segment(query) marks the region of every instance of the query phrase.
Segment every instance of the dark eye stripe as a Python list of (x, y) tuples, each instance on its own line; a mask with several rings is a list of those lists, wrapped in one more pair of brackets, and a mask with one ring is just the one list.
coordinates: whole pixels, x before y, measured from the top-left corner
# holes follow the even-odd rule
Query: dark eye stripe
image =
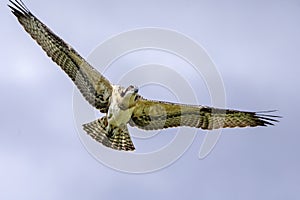
[(121, 92), (120, 95), (121, 97), (125, 97), (123, 96), (127, 93), (125, 92)]

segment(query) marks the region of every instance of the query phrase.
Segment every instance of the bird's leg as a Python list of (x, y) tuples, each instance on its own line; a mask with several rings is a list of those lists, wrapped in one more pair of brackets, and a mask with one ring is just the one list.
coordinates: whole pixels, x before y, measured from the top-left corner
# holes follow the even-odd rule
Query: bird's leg
[(113, 136), (114, 135), (113, 131), (114, 129), (109, 123), (108, 126), (106, 128), (107, 133), (107, 137), (109, 137), (109, 138)]
[(107, 116), (106, 114), (108, 124), (107, 125), (106, 129), (107, 133), (107, 137), (112, 137), (113, 135), (113, 128), (111, 124), (109, 122), (113, 115), (112, 113), (108, 111)]

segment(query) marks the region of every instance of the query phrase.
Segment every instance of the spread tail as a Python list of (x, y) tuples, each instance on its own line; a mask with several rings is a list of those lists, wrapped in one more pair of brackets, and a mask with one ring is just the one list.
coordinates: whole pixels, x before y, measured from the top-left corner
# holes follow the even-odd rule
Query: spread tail
[(103, 117), (101, 118), (86, 124), (83, 124), (83, 128), (87, 133), (89, 135), (98, 142), (102, 143), (103, 145), (113, 149), (120, 150), (129, 151), (133, 151), (135, 148), (132, 142), (126, 125), (122, 128), (118, 127), (111, 127), (111, 131), (109, 134), (106, 128), (108, 124), (107, 121), (107, 117)]

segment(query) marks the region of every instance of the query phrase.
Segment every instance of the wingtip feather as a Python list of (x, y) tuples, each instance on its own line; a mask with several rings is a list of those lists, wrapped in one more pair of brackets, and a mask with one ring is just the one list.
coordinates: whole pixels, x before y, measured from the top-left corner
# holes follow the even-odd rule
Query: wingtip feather
[(10, 4), (6, 5), (11, 9), (11, 12), (17, 17), (28, 15), (32, 15), (30, 11), (26, 6), (21, 0), (20, 1), (16, 0), (15, 1), (9, 0)]
[(278, 118), (282, 118), (282, 116), (277, 115), (261, 114), (264, 113), (271, 113), (279, 111), (277, 110), (271, 110), (269, 111), (264, 111), (256, 112), (255, 115), (258, 119), (261, 124), (259, 125), (262, 126), (274, 126), (276, 122), (277, 123), (279, 122)]

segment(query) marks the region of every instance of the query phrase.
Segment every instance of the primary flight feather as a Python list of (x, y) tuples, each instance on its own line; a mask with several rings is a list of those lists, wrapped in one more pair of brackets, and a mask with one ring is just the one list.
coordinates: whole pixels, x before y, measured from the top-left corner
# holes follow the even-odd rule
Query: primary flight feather
[(44, 24), (32, 14), (22, 1), (10, 1), (12, 5), (8, 5), (20, 23), (24, 28), (54, 62), (61, 67), (72, 80), (85, 98), (89, 103), (101, 112), (106, 114), (105, 116), (92, 122), (83, 125), (83, 129), (93, 138), (97, 141), (108, 147), (118, 150), (131, 151), (135, 149), (126, 126), (128, 125), (146, 130), (151, 130), (162, 129), (171, 127), (186, 126), (210, 130), (219, 128), (250, 127), (273, 125), (273, 122), (278, 122), (278, 116), (270, 115), (263, 112), (250, 112), (234, 110), (213, 108), (204, 106), (196, 106), (159, 101), (147, 100), (138, 94), (138, 88), (134, 86), (130, 86), (126, 88), (119, 85), (113, 85), (83, 58), (69, 45), (56, 35)]

